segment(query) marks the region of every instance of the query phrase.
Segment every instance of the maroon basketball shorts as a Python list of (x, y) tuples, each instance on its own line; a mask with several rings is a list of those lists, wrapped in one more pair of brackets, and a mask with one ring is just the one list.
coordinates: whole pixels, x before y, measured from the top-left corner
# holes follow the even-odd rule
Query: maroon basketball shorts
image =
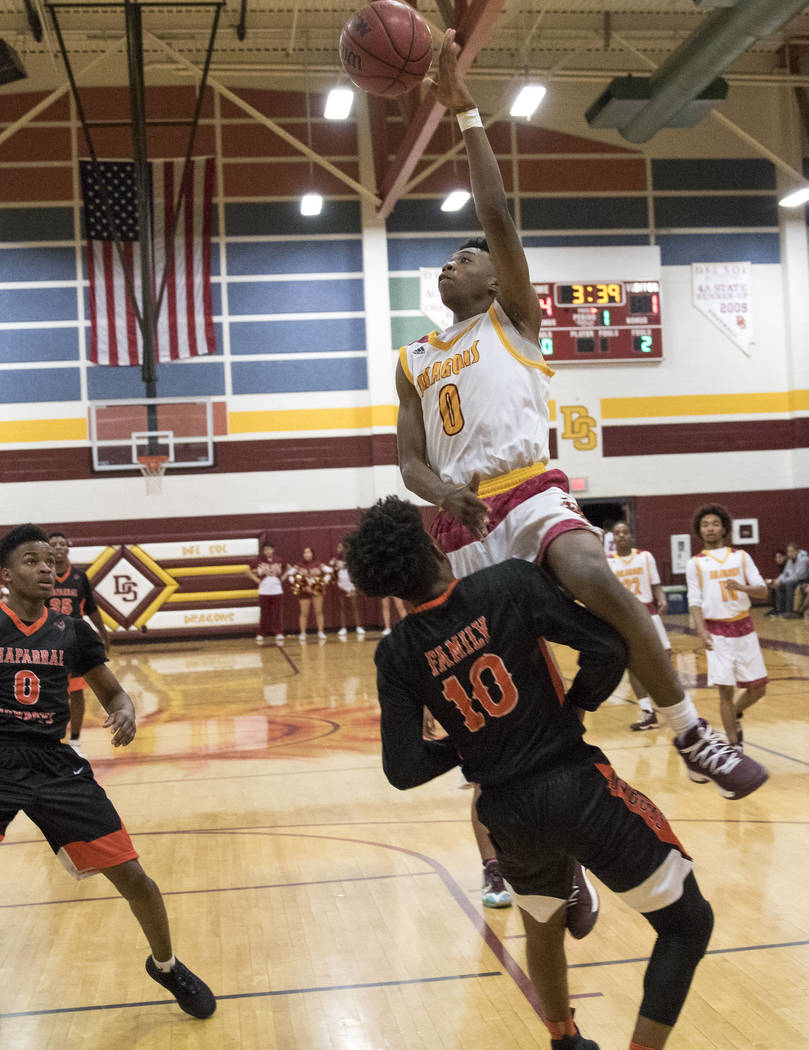
[(101, 786), (95, 781), (90, 764), (67, 745), (18, 743), (4, 740), (0, 743), (0, 842), (11, 820), (22, 810), (41, 831), (54, 852), (72, 875), (79, 880), (138, 857), (116, 810)]
[(504, 876), (512, 886), (515, 902), (540, 922), (546, 922), (570, 894), (574, 860), (579, 861), (631, 907), (643, 913), (666, 907), (680, 898), (683, 884), (693, 865), (662, 813), (649, 799), (619, 778), (599, 749), (588, 747), (586, 752), (548, 772), (533, 774), (499, 787), (483, 786), (477, 814), (490, 832)]

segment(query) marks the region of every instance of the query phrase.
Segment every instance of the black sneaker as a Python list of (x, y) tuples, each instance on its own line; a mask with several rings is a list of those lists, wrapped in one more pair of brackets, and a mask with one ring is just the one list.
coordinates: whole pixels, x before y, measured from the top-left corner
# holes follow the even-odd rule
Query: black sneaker
[(149, 976), (168, 990), (176, 999), (181, 1009), (192, 1016), (202, 1019), (210, 1017), (216, 1011), (216, 999), (208, 986), (177, 959), (170, 972), (159, 971), (151, 954), (146, 961), (145, 967)]
[(596, 922), (599, 912), (599, 898), (595, 888), (587, 877), (586, 872), (582, 865), (577, 861), (574, 870), (572, 890), (567, 902), (565, 922), (566, 928), (575, 939), (581, 939), (591, 932)]
[[(592, 1040), (586, 1039), (581, 1035), (576, 1025), (576, 1035), (566, 1035), (556, 1039), (551, 1039), (551, 1046), (552, 1050), (600, 1050), (598, 1044)], [(574, 1014), (575, 1010), (570, 1012)]]
[(653, 711), (650, 712), (642, 711), (642, 717), (637, 721), (629, 725), (632, 731), (644, 731), (658, 728), (659, 725), (656, 713)]
[(512, 897), (505, 883), (496, 858), (488, 861), (483, 868), (482, 902), (485, 907), (494, 908), (500, 908), (509, 907), (512, 902)]

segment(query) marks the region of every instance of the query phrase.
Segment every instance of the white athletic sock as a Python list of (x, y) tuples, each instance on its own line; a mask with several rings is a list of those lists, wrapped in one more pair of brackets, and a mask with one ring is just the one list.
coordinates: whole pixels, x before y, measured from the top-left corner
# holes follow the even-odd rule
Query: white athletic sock
[(663, 718), (676, 737), (680, 736), (697, 723), (699, 717), (690, 695), (686, 693), (685, 698), (677, 704), (665, 707), (657, 707), (658, 715)]
[(152, 955), (153, 960), (158, 970), (162, 972), (170, 972), (174, 966), (176, 960), (173, 954), (168, 961), (162, 962), (156, 959), (155, 955)]
[(638, 703), (641, 710), (648, 714), (653, 713), (653, 709), (649, 696), (638, 698)]

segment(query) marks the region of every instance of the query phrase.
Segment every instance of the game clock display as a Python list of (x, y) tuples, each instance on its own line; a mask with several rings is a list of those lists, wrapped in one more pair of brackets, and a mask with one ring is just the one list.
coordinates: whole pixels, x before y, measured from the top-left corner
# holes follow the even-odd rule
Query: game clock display
[(594, 281), (587, 282), (534, 283), (542, 315), (540, 347), (549, 364), (574, 362), (653, 361), (662, 359), (660, 285), (658, 281)]

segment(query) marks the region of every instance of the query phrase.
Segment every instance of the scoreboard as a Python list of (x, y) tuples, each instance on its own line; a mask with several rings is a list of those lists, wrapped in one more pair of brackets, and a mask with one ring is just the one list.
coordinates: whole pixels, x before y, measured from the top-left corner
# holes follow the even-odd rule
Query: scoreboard
[(545, 283), (533, 282), (542, 314), (540, 348), (549, 365), (571, 363), (658, 361), (662, 359), (660, 282), (656, 280), (605, 280), (585, 282)]

